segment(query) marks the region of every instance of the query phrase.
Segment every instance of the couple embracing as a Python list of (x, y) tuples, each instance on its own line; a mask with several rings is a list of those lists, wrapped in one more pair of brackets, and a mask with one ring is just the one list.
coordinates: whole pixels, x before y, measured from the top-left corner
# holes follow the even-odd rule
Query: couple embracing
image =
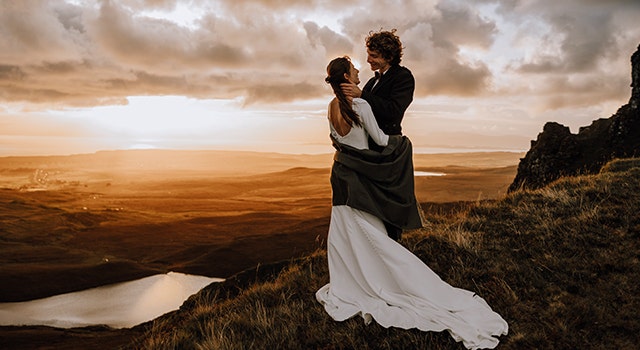
[(393, 30), (370, 33), (366, 39), (367, 61), (375, 74), (360, 91), (359, 73), (348, 57), (339, 57), (328, 63), (326, 80), (331, 86), (335, 95), (328, 108), (330, 136), (336, 151), (331, 173), (332, 207), (327, 246), (330, 281), (316, 292), (316, 297), (330, 316), (338, 322), (360, 315), (368, 325), (373, 320), (384, 327), (417, 328), (423, 331), (448, 331), (456, 341), (460, 341), (469, 349), (494, 348), (498, 343), (497, 337), (507, 333), (508, 325), (481, 297), (472, 292), (451, 286), (445, 282), (417, 257), (398, 243), (403, 229), (414, 229), (422, 226), (414, 189), (412, 149), (409, 139), (401, 134), (401, 123), (405, 111), (413, 99), (415, 84), (413, 76), (407, 68), (400, 66), (403, 45)]

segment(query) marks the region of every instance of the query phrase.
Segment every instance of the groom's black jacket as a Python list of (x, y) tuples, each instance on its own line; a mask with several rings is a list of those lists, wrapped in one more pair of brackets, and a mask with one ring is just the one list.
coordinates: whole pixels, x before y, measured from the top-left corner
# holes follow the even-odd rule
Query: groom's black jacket
[(415, 80), (410, 70), (402, 66), (394, 65), (389, 68), (382, 76), (379, 82), (373, 88), (376, 78), (372, 78), (367, 82), (362, 90), (361, 98), (367, 101), (370, 105), (379, 126), (386, 135), (400, 135), (402, 131), (401, 124), (405, 112), (412, 101), (415, 88)]
[(331, 174), (332, 196), (332, 205), (346, 205), (369, 213), (385, 221), (403, 229), (413, 229), (422, 227), (422, 225), (414, 190), (414, 177), (412, 157), (412, 146), (410, 141), (406, 136), (396, 135), (391, 135), (387, 146), (380, 152), (366, 149), (361, 150), (339, 143), (332, 137), (334, 146), (337, 150), (334, 156), (334, 161)]

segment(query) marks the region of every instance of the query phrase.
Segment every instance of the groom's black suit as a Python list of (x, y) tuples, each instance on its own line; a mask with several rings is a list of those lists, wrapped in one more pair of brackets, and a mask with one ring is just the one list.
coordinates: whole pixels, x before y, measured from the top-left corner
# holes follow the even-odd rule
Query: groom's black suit
[(397, 65), (393, 65), (382, 76), (377, 84), (375, 84), (376, 77), (372, 78), (367, 82), (362, 90), (361, 98), (367, 101), (371, 107), (378, 124), (385, 134), (392, 135), (400, 135), (402, 130), (401, 123), (405, 112), (412, 101), (415, 88), (415, 80), (410, 70), (404, 67)]
[[(405, 112), (412, 101), (415, 88), (415, 80), (410, 70), (404, 67), (397, 65), (392, 65), (381, 77), (376, 85), (378, 73), (366, 83), (362, 91), (361, 98), (367, 101), (371, 107), (379, 127), (388, 135), (401, 135), (402, 131), (401, 124)], [(402, 229), (384, 221), (389, 236), (396, 241), (400, 239)], [(381, 151), (381, 148), (370, 139), (369, 144), (370, 149)]]

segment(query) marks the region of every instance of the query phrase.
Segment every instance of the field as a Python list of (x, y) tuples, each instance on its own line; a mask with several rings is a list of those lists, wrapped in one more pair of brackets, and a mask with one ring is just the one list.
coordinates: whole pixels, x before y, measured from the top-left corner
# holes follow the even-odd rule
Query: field
[[(86, 155), (47, 157), (0, 157), (0, 280), (0, 302), (29, 300), (171, 271), (225, 278), (258, 265), (304, 256), (322, 247), (326, 239), (330, 208), (329, 174), (332, 155), (286, 155), (273, 153), (169, 151), (146, 150), (102, 152)], [(414, 155), (415, 170), (441, 172), (446, 176), (416, 176), (416, 195), (426, 213), (447, 212), (471, 203), (501, 198), (515, 175), (517, 162), (524, 154), (510, 153), (469, 153), (465, 154)], [(105, 348), (112, 348), (138, 334), (139, 330), (112, 330), (99, 327), (65, 331), (44, 327), (0, 327), (0, 340), (14, 348), (37, 348), (39, 344), (56, 344), (55, 349), (73, 348), (84, 341), (101, 343)]]
[[(509, 323), (509, 334), (500, 338), (499, 349), (612, 349), (637, 349), (640, 342), (640, 324), (637, 311), (640, 307), (640, 264), (638, 259), (640, 250), (640, 159), (625, 159), (607, 164), (599, 174), (575, 177), (565, 177), (538, 190), (512, 192), (498, 200), (456, 204), (460, 210), (440, 213), (427, 213), (426, 227), (403, 234), (402, 244), (449, 284), (475, 292)], [(329, 280), (326, 250), (320, 249), (305, 257), (245, 271), (219, 283), (212, 283), (194, 295), (177, 311), (159, 317), (145, 327), (145, 333), (126, 346), (135, 349), (349, 349), (405, 349), (460, 350), (464, 348), (446, 332), (422, 332), (415, 329), (385, 328), (376, 323), (365, 325), (359, 316), (338, 323), (329, 317), (312, 295)]]

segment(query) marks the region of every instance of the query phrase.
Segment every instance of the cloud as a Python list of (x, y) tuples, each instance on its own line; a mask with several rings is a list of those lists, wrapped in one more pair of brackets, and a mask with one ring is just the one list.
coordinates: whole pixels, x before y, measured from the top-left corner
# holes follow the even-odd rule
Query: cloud
[(327, 55), (336, 57), (351, 54), (354, 48), (354, 44), (346, 37), (337, 33), (326, 26), (320, 27), (316, 22), (306, 21), (304, 24), (304, 28), (307, 34), (307, 37), (312, 47), (320, 45), (324, 47)]
[(0, 40), (1, 64), (22, 64), (35, 64), (45, 61), (75, 60), (81, 58), (83, 51), (83, 41), (82, 26), (78, 22), (80, 8), (60, 2), (47, 2), (27, 0), (25, 1), (4, 1), (0, 3), (0, 32), (2, 36)]
[(560, 76), (551, 76), (545, 78), (545, 92), (539, 105), (547, 109), (558, 109), (572, 107), (586, 107), (594, 104), (594, 101), (600, 101), (615, 100), (630, 92), (629, 87), (627, 83), (621, 80), (609, 79), (595, 75), (574, 76), (576, 77)]
[(583, 13), (569, 13), (563, 12), (556, 14), (548, 14), (551, 31), (543, 37), (541, 44), (552, 49), (551, 53), (543, 51), (522, 64), (520, 69), (527, 73), (545, 73), (549, 72), (566, 73), (587, 72), (598, 68), (600, 61), (609, 58), (611, 53), (615, 53), (615, 29), (611, 13)]
[(487, 67), (483, 64), (476, 66), (468, 64), (462, 64), (452, 59), (440, 63), (437, 70), (432, 70), (427, 73), (420, 73), (416, 74), (416, 93), (420, 95), (445, 95), (468, 96), (473, 96), (486, 89), (489, 83), (491, 73)]
[(511, 61), (509, 69), (504, 73), (519, 77), (527, 84), (520, 83), (512, 86), (512, 92), (525, 90), (539, 99), (539, 105), (549, 109), (579, 107), (612, 101), (621, 100), (630, 93), (630, 57), (638, 43), (640, 28), (635, 24), (640, 13), (640, 3), (633, 1), (591, 1), (569, 0), (550, 3), (541, 1), (501, 1), (497, 11), (507, 21), (514, 23), (520, 21), (517, 27), (518, 34), (512, 43), (512, 48), (523, 53)]
[[(3, 19), (24, 18), (19, 21), (3, 21), (0, 42), (3, 53), (0, 59), (0, 95), (3, 99), (44, 103), (78, 105), (99, 104), (132, 95), (175, 94), (226, 98), (235, 93), (250, 98), (268, 95), (256, 92), (268, 75), (273, 85), (300, 84), (309, 80), (309, 61), (317, 68), (325, 64), (325, 50), (311, 45), (308, 36), (292, 22), (273, 27), (273, 23), (282, 22), (275, 16), (267, 16), (261, 20), (213, 14), (209, 13), (202, 16), (199, 29), (191, 30), (168, 20), (138, 15), (135, 10), (145, 6), (148, 2), (132, 1), (127, 4), (105, 1), (100, 6), (83, 8), (59, 2), (47, 7), (41, 2), (27, 2), (11, 6), (4, 3)], [(316, 33), (320, 44), (346, 48), (346, 41), (326, 28), (320, 28)], [(153, 7), (172, 8), (176, 4), (166, 1)], [(28, 20), (29, 16), (19, 16), (27, 13), (37, 13), (36, 21)], [(283, 93), (282, 98), (287, 100), (299, 94)], [(267, 100), (275, 101), (278, 94), (276, 89)], [(320, 68), (315, 75), (320, 82), (323, 73)], [(212, 81), (218, 85), (207, 86)]]
[(416, 93), (421, 96), (444, 95), (470, 96), (480, 94), (487, 89), (490, 84), (492, 73), (485, 62), (468, 59), (461, 55), (461, 49), (466, 46), (476, 47), (481, 50), (486, 50), (491, 46), (496, 30), (495, 24), (491, 21), (482, 17), (471, 8), (436, 6), (437, 11), (431, 17), (425, 17), (406, 28), (402, 39), (406, 47), (406, 64), (411, 67), (416, 78)]
[(26, 73), (18, 66), (10, 65), (0, 65), (0, 81), (4, 80), (9, 81), (18, 81), (22, 80), (26, 77)]
[(276, 85), (271, 84), (267, 85), (261, 85), (253, 86), (248, 89), (248, 93), (247, 100), (249, 104), (260, 102), (289, 102), (301, 99), (310, 99), (316, 97), (326, 90), (319, 84), (312, 84), (304, 82), (300, 83)]
[(491, 20), (484, 18), (470, 7), (466, 7), (454, 6), (446, 3), (442, 3), (435, 7), (439, 10), (440, 15), (432, 20), (433, 34), (433, 41), (436, 46), (450, 47), (468, 45), (488, 49), (493, 42), (493, 38), (497, 33), (496, 24)]
[[(134, 10), (140, 11), (145, 10), (171, 10), (175, 8), (179, 0), (126, 0), (124, 1), (118, 1), (121, 3), (125, 3), (129, 7)], [(194, 1), (187, 1), (192, 3)]]
[[(469, 3), (453, 0), (388, 0), (367, 3), (362, 0), (302, 1), (286, 0), (216, 1), (143, 0), (80, 2), (24, 0), (0, 2), (0, 98), (4, 102), (19, 101), (47, 105), (84, 106), (123, 102), (128, 95), (181, 95), (199, 98), (242, 98), (246, 104), (275, 103), (318, 98), (327, 94), (322, 81), (327, 61), (345, 53), (364, 65), (366, 58), (364, 38), (371, 31), (396, 28), (405, 48), (402, 64), (410, 68), (416, 78), (416, 98), (442, 95), (470, 97), (514, 96), (524, 92), (549, 109), (619, 99), (628, 87), (630, 72), (629, 57), (637, 46), (640, 30), (636, 23), (640, 10), (638, 1), (612, 1), (578, 0), (556, 1), (485, 0)], [(188, 26), (171, 16), (187, 8), (193, 11)], [(372, 72), (362, 71), (363, 80)]]

